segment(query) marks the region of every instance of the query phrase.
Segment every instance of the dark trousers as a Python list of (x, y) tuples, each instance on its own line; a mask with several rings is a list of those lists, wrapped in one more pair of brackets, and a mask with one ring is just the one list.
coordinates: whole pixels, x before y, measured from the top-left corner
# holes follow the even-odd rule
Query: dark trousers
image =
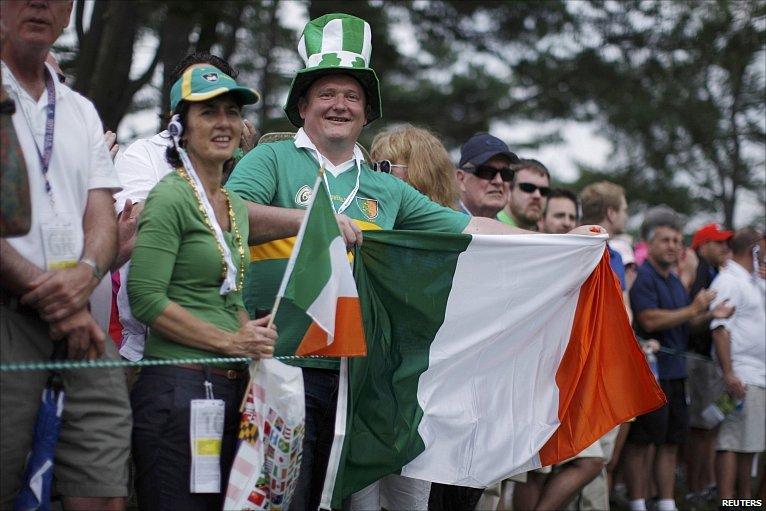
[(339, 374), (338, 370), (303, 368), (303, 373), (305, 396), (305, 433), (300, 472), (293, 498), (289, 506), (289, 511), (316, 511), (319, 506), (328, 462), (333, 440), (336, 409), (338, 393)]
[(205, 399), (204, 372), (170, 366), (143, 368), (131, 391), (131, 402), (134, 417), (132, 454), (135, 465), (135, 485), (139, 508), (143, 511), (202, 511), (222, 509), (229, 474), (235, 454), (239, 419), (239, 407), (246, 383), (245, 379), (229, 380), (224, 376), (214, 374), (210, 376), (214, 397), (225, 402), (225, 419), (221, 453), (221, 492), (217, 494), (190, 494), (191, 449), (190, 444), (190, 405), (191, 399)]
[(429, 511), (473, 511), (477, 504), (483, 493), (483, 489), (478, 489), (469, 487), (455, 486), (432, 482), (428, 506)]

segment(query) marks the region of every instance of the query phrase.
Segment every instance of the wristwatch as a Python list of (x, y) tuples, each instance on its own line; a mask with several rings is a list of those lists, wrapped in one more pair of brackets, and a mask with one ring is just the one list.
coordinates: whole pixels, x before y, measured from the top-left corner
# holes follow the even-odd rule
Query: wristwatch
[(89, 258), (83, 258), (79, 261), (91, 267), (93, 276), (100, 282), (104, 275), (104, 271), (100, 270), (96, 262)]

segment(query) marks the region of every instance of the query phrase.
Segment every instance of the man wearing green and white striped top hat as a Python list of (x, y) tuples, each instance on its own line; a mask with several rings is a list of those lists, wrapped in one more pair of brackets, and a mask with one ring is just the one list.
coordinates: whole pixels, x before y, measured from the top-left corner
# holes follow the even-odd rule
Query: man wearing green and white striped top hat
[[(347, 245), (361, 244), (363, 229), (402, 229), (460, 233), (510, 234), (526, 232), (487, 218), (474, 218), (434, 203), (404, 182), (386, 173), (373, 171), (356, 142), (364, 126), (381, 116), (379, 84), (376, 74), (369, 66), (372, 36), (369, 25), (364, 20), (345, 14), (327, 14), (306, 24), (299, 43), (299, 52), (305, 66), (294, 78), (285, 107), (288, 119), (299, 129), (294, 138), (261, 144), (243, 158), (233, 172), (226, 186), (247, 201), (251, 223), (250, 241), (251, 263), (244, 291), (245, 305), (251, 315), (271, 309), (320, 166), (325, 168), (324, 181), (342, 234)], [(300, 477), (290, 509), (317, 509), (333, 436), (339, 377), (339, 361), (331, 359), (314, 358), (294, 360), (292, 364), (303, 368), (306, 397), (306, 436)], [(288, 300), (283, 300), (275, 319), (280, 336), (275, 355), (292, 355), (310, 324), (310, 318)]]

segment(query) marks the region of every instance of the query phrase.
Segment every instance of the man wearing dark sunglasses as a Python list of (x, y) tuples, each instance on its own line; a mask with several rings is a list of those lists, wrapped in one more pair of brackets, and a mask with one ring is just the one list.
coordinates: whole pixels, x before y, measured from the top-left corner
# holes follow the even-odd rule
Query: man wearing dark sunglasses
[(498, 212), (502, 210), (508, 200), (509, 192), (509, 184), (513, 178), (513, 171), (511, 165), (519, 161), (518, 157), (510, 151), (507, 145), (499, 139), (487, 133), (474, 134), (461, 148), (461, 156), (458, 170), (456, 175), (460, 192), (460, 205), (462, 210), (470, 215), (480, 217), (495, 218)]
[(548, 169), (539, 161), (531, 159), (523, 159), (513, 166), (515, 172), (514, 179), (510, 187), (510, 198), (503, 211), (498, 214), (497, 218), (504, 223), (524, 229), (537, 230), (537, 223), (542, 217), (546, 204), (547, 198), (550, 194), (550, 175)]

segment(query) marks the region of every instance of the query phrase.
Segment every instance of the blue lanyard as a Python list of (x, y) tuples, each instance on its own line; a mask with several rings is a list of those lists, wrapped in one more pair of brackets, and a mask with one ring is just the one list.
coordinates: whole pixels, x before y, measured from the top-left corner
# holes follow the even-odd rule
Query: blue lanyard
[(46, 68), (45, 76), (46, 88), (48, 99), (48, 103), (46, 109), (46, 121), (43, 151), (41, 152), (36, 139), (32, 120), (28, 118), (25, 108), (21, 108), (26, 122), (31, 133), (38, 156), (42, 173), (45, 183), (45, 190), (53, 203), (52, 188), (48, 176), (49, 167), (52, 157), (53, 142), (54, 136), (55, 114), (56, 94), (53, 79)]
[(43, 152), (41, 155), (39, 147), (35, 144), (40, 162), (41, 169), (45, 182), (45, 190), (48, 195), (52, 197), (52, 189), (47, 175), (52, 155), (54, 133), (55, 117), (55, 109), (56, 99), (55, 86), (49, 72), (46, 72), (46, 87), (48, 98)]

